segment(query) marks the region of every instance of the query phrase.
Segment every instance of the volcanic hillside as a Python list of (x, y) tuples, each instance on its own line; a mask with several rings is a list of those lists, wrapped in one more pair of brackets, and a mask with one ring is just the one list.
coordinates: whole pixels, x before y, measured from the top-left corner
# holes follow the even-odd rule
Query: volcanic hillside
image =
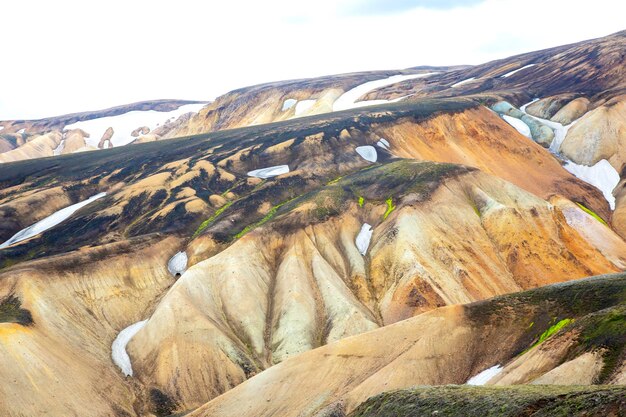
[[(0, 163), (0, 379), (0, 414), (10, 416), (160, 416), (175, 415), (240, 416), (307, 416), (386, 415), (396, 408), (436, 407), (433, 398), (443, 394), (453, 405), (470, 395), (475, 406), (492, 410), (505, 396), (516, 399), (509, 415), (522, 415), (527, 408), (570, 407), (581, 399), (607, 399), (598, 412), (622, 412), (626, 366), (624, 313), (626, 246), (620, 179), (624, 115), (622, 90), (624, 32), (601, 39), (532, 53), (474, 67), (425, 68), (281, 82), (237, 90), (173, 122), (157, 139), (141, 133), (125, 147), (122, 137), (105, 138), (100, 150)], [(490, 385), (575, 384), (578, 388), (410, 388), (416, 385), (464, 384), (471, 378)], [(37, 132), (38, 141), (69, 144), (71, 132)], [(451, 88), (464, 78), (489, 79), (474, 91), (470, 81)], [(599, 75), (595, 84), (581, 75), (591, 68)], [(565, 394), (574, 402), (558, 403)]]

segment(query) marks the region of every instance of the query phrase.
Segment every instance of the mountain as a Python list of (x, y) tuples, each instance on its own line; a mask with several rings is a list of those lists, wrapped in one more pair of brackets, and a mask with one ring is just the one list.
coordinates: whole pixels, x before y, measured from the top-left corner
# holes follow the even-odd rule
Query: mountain
[[(587, 400), (589, 416), (623, 412), (626, 375), (624, 309), (626, 253), (623, 213), (621, 139), (625, 31), (611, 36), (477, 65), (358, 73), (265, 84), (236, 90), (207, 103), (159, 101), (36, 121), (1, 122), (3, 137), (22, 137), (21, 145), (0, 155), (0, 243), (0, 379), (0, 409), (3, 415), (122, 416), (180, 415), (319, 416), (381, 415), (423, 407), (437, 412), (444, 397), (448, 415), (466, 415), (469, 406), (493, 413), (506, 398), (516, 405), (509, 415), (523, 415), (528, 409), (562, 413)], [(465, 384), (469, 379), (507, 388), (437, 387), (448, 384)], [(68, 151), (46, 159), (55, 143)], [(536, 384), (581, 385), (537, 389)], [(94, 152), (78, 152), (95, 139)]]
[(0, 121), (0, 163), (72, 153), (121, 146), (126, 144), (157, 140), (165, 136), (177, 126), (182, 123), (206, 103), (181, 100), (155, 100), (135, 103), (97, 111), (90, 111), (36, 120), (22, 120)]
[[(368, 333), (345, 339), (286, 361), (251, 379), (193, 412), (190, 416), (267, 415), (295, 416), (299, 415), (336, 416), (348, 415), (370, 397), (388, 391), (409, 388), (415, 385), (463, 384), (473, 376), (493, 366), (498, 368), (485, 383), (497, 386), (527, 384), (589, 385), (594, 382), (623, 384), (624, 370), (616, 366), (615, 358), (621, 356), (624, 340), (624, 274), (596, 277), (505, 296), (469, 305), (444, 307)], [(401, 391), (386, 395), (387, 407), (399, 408), (410, 403)], [(624, 388), (612, 389), (614, 407), (623, 412)], [(353, 415), (386, 415), (364, 411), (378, 400), (374, 398), (361, 406)], [(519, 389), (508, 389), (513, 399), (526, 391)], [(560, 391), (571, 396), (571, 389)], [(498, 403), (493, 402), (488, 406), (496, 408)]]

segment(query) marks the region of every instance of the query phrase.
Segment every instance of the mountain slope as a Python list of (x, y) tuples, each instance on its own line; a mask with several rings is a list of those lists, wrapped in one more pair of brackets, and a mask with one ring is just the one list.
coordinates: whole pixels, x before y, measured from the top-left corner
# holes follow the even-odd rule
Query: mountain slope
[(0, 121), (0, 163), (52, 156), (122, 146), (127, 144), (158, 140), (191, 117), (191, 115), (203, 107), (205, 103), (180, 100), (157, 100), (129, 104), (98, 111), (90, 111), (36, 120), (24, 120)]
[(357, 408), (350, 416), (355, 417), (403, 417), (434, 414), (449, 417), (459, 417), (471, 415), (480, 416), (520, 417), (530, 415), (537, 417), (562, 415), (567, 416), (603, 417), (620, 415), (626, 407), (623, 388), (593, 387), (525, 386), (501, 388), (447, 387), (420, 388), (386, 393), (372, 398)]
[[(43, 152), (62, 155), (0, 164), (0, 344), (1, 378), (12, 383), (0, 387), (0, 415), (158, 416), (197, 410), (202, 415), (345, 415), (372, 395), (417, 384), (462, 383), (475, 376), (492, 384), (566, 383), (625, 383), (623, 325), (624, 279), (622, 275), (575, 281), (588, 276), (623, 271), (626, 264), (621, 184), (616, 190), (616, 211), (610, 205), (612, 192), (590, 162), (596, 161), (616, 175), (621, 165), (621, 86), (623, 32), (609, 37), (505, 59), (475, 67), (430, 68), (350, 74), (245, 87), (222, 96), (197, 113), (157, 127), (133, 121), (134, 145), (109, 147), (126, 141), (107, 128), (110, 119), (72, 120), (72, 131), (18, 133), (14, 124), (0, 141), (4, 155), (29, 158)], [(98, 152), (79, 152), (95, 138), (83, 131), (93, 121), (101, 132), (92, 144)], [(587, 387), (579, 395), (593, 395), (594, 389)], [(183, 133), (195, 135), (156, 141)], [(513, 293), (481, 304), (474, 302)]]
[[(604, 272), (617, 271), (626, 266), (626, 244), (617, 238), (618, 245), (604, 252), (594, 247), (569, 225), (562, 212), (548, 203), (492, 177), (456, 166), (397, 161), (346, 176), (334, 184), (284, 204), (271, 222), (247, 234), (224, 251), (191, 267), (168, 293), (149, 320), (128, 345), (138, 379), (154, 384), (183, 409), (194, 407), (273, 364), (326, 343), (392, 323), (439, 306), (467, 303), (497, 295)], [(354, 242), (363, 223), (372, 225), (374, 231), (365, 258), (359, 254)], [(385, 198), (391, 198), (394, 211), (385, 219)], [(359, 208), (359, 196), (365, 202)]]
[[(624, 326), (617, 324), (604, 341), (589, 336), (595, 333), (599, 324), (624, 319), (624, 274), (599, 277), (546, 287), (470, 305), (445, 307), (387, 327), (340, 341), (304, 354), (275, 366), (233, 389), (190, 414), (194, 416), (284, 416), (333, 415), (340, 416), (353, 410), (370, 396), (386, 391), (420, 385), (461, 384), (477, 373), (495, 364), (504, 364), (518, 357), (544, 355), (544, 361), (532, 380), (565, 362), (608, 345), (619, 353), (624, 349)], [(618, 363), (610, 360), (612, 354), (604, 353), (604, 382), (622, 375)], [(542, 333), (554, 323), (566, 318), (575, 320), (544, 342), (536, 344)]]

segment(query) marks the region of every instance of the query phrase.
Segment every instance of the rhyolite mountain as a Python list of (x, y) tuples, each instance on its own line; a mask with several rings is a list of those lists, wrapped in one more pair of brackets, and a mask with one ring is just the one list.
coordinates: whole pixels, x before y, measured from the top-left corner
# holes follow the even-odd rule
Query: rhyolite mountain
[[(625, 71), (626, 31), (609, 36), (473, 66), (412, 68), (268, 83), (232, 91), (211, 102), (158, 101), (35, 121), (0, 121), (0, 297), (0, 414), (10, 416), (265, 416), (508, 415), (623, 415), (626, 411), (626, 280), (626, 208), (623, 188), (626, 138)], [(491, 387), (451, 386), (469, 382)]]

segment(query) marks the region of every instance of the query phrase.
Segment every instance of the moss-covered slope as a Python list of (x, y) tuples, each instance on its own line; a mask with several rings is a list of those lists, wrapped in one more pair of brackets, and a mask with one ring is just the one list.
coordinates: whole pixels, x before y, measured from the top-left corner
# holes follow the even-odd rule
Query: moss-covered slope
[(407, 390), (387, 392), (371, 398), (357, 408), (350, 417), (474, 417), (602, 417), (626, 415), (626, 388), (622, 387), (592, 386), (583, 387), (547, 386), (533, 385), (529, 386), (497, 387), (446, 386), (440, 387), (419, 387)]

